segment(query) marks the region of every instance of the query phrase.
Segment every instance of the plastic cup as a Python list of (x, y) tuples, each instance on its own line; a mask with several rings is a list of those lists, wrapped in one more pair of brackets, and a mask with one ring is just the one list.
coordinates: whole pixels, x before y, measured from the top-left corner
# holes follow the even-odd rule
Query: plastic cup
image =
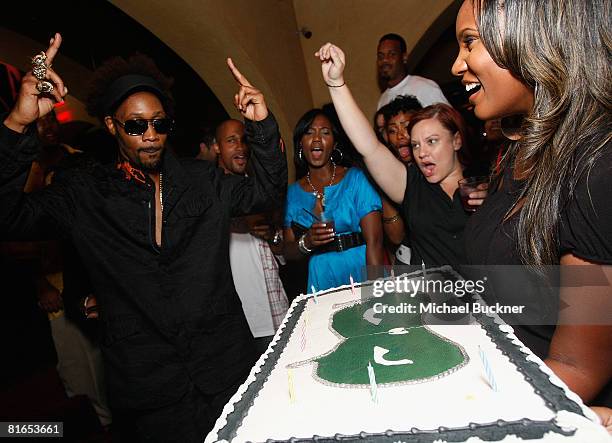
[(332, 228), (334, 231), (334, 236), (335, 234), (335, 222), (333, 218), (332, 214), (323, 211), (320, 216), (320, 221), (325, 224), (327, 228)]
[(478, 206), (468, 204), (469, 199), (470, 201), (469, 194), (476, 191), (486, 190), (486, 186), (480, 186), (485, 184), (488, 185), (489, 181), (489, 176), (476, 176), (474, 177), (469, 177), (462, 179), (458, 181), (461, 200), (465, 211), (472, 212), (476, 211)]

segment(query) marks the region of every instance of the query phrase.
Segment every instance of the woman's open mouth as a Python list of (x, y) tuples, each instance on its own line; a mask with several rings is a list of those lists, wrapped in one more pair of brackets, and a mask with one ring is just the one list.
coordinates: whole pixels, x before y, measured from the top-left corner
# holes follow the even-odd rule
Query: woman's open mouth
[(430, 177), (434, 175), (436, 166), (435, 163), (431, 162), (422, 162), (421, 165), (421, 169), (425, 177)]
[(317, 147), (319, 146), (311, 148), (311, 158), (314, 160), (319, 160), (323, 157), (324, 153), (324, 151), (322, 147)]
[(398, 153), (401, 159), (405, 161), (411, 160), (412, 156), (411, 155), (410, 148), (406, 147), (401, 147), (398, 149)]
[(465, 85), (466, 96), (467, 95), (468, 96), (468, 100), (472, 100), (475, 94), (476, 94), (481, 90), (482, 86), (480, 83), (469, 83)]

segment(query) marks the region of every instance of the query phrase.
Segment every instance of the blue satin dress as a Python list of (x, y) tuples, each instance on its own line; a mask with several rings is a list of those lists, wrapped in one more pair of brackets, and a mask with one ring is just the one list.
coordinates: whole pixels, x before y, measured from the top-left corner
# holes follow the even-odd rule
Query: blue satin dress
[[(325, 212), (333, 217), (335, 224), (335, 230), (337, 235), (353, 232), (361, 232), (360, 222), (362, 218), (373, 211), (380, 211), (382, 206), (380, 197), (361, 170), (354, 167), (348, 170), (342, 180), (338, 183), (324, 188)], [(319, 254), (314, 254), (310, 257), (307, 292), (311, 292), (312, 285), (318, 291), (349, 284), (351, 274), (355, 282), (360, 282), (366, 280), (366, 244), (340, 252), (330, 252)], [(284, 225), (291, 228), (291, 222), (296, 222), (306, 227), (310, 227), (316, 220), (303, 209), (314, 212), (316, 198), (313, 193), (304, 191), (297, 181), (288, 187)]]

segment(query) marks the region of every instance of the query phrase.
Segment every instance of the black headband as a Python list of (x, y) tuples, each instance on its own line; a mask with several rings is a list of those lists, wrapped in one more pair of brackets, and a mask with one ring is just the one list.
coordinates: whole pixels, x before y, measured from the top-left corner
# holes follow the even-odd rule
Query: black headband
[(159, 83), (152, 78), (147, 76), (135, 74), (130, 74), (121, 77), (114, 81), (106, 91), (103, 101), (103, 108), (106, 115), (110, 115), (119, 104), (132, 93), (139, 91), (149, 91), (155, 94), (164, 102), (167, 98)]

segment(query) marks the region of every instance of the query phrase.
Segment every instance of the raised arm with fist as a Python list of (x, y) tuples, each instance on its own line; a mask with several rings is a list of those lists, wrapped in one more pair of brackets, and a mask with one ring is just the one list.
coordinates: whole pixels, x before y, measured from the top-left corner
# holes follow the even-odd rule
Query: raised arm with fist
[(315, 56), (319, 57), (321, 61), (321, 67), (324, 80), (329, 87), (342, 87), (345, 83), (343, 76), (345, 65), (345, 56), (343, 51), (339, 48), (331, 43), (325, 43), (315, 54)]

